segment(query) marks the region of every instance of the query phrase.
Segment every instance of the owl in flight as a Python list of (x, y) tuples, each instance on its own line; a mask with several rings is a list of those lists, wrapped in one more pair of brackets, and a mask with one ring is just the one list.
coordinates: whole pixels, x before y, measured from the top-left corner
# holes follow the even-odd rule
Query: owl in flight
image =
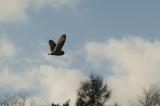
[(65, 42), (66, 38), (66, 34), (63, 34), (59, 39), (57, 43), (57, 45), (53, 40), (49, 40), (49, 44), (51, 52), (52, 53), (47, 54), (50, 55), (54, 55), (59, 56), (64, 55), (64, 53), (66, 52), (62, 51), (62, 48)]

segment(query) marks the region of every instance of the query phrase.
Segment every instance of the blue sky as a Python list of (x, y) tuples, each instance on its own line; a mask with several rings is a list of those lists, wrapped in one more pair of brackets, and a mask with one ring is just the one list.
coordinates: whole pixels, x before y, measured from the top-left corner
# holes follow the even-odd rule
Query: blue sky
[(160, 26), (159, 21), (160, 16), (159, 13), (159, 1), (131, 1), (123, 0), (121, 1), (103, 0), (100, 2), (96, 0), (91, 1), (90, 0), (84, 1), (79, 4), (76, 4), (75, 9), (69, 8), (54, 9), (50, 7), (44, 7), (40, 10), (34, 10), (33, 7), (30, 9), (28, 9), (26, 14), (29, 16), (30, 20), (26, 22), (16, 24), (15, 23), (4, 25), (8, 33), (12, 35), (12, 39), (13, 39), (20, 43), (25, 42), (26, 45), (27, 42), (32, 40), (37, 42), (41, 40), (47, 40), (50, 38), (58, 38), (58, 36), (64, 33), (68, 34), (69, 38), (73, 43), (77, 43), (86, 42), (90, 40), (95, 40), (104, 41), (108, 38), (113, 37), (122, 37), (125, 35), (129, 34), (146, 37), (150, 39), (157, 39), (160, 32), (159, 29)]
[[(126, 89), (115, 90), (112, 96), (116, 98), (111, 100), (111, 102), (115, 102), (117, 101), (124, 104), (131, 100), (125, 100), (132, 95), (133, 99), (137, 97), (133, 93), (138, 94), (143, 86), (147, 87), (151, 84), (159, 80), (159, 78), (155, 75), (159, 74), (158, 68), (160, 70), (159, 64), (160, 38), (160, 19), (159, 8), (160, 1), (156, 0), (153, 1), (149, 0), (136, 0), (132, 1), (126, 0), (80, 0), (45, 0), (47, 1), (39, 0), (18, 0), (11, 2), (8, 0), (0, 0), (0, 51), (1, 49), (0, 58), (0, 71), (1, 75), (0, 80), (0, 89), (6, 91), (14, 92), (26, 90), (25, 87), (28, 88), (27, 91), (32, 93), (36, 91), (39, 97), (39, 92), (50, 97), (50, 101), (53, 100), (51, 96), (60, 102), (71, 96), (75, 102), (75, 96), (68, 94), (63, 98), (60, 90), (50, 86), (49, 82), (52, 81), (57, 84), (58, 87), (63, 86), (63, 84), (67, 83), (71, 86), (85, 78), (89, 73), (93, 71), (103, 76), (110, 84), (113, 89), (117, 87), (130, 87), (131, 90), (126, 94), (126, 98), (122, 99), (121, 97), (124, 93)], [(67, 40), (64, 49), (66, 52), (65, 56), (61, 57), (51, 57), (47, 55), (49, 52), (48, 40), (52, 39), (56, 41), (63, 33), (67, 33)], [(13, 87), (14, 83), (16, 85), (15, 90), (5, 89), (8, 87)], [(138, 85), (140, 86), (135, 89), (134, 84)], [(49, 88), (43, 88), (44, 84)], [(146, 76), (142, 76), (145, 71)], [(68, 85), (66, 89), (71, 89)], [(60, 75), (64, 76), (61, 80)], [(58, 85), (59, 80), (62, 84)], [(120, 95), (114, 95), (118, 92)], [(41, 70), (45, 69), (46, 73)], [(70, 90), (71, 94), (75, 93)], [(6, 79), (6, 83), (2, 82)], [(52, 76), (48, 74), (55, 74)], [(37, 87), (34, 85), (38, 83)], [(64, 92), (66, 90), (60, 89)], [(23, 78), (24, 76), (24, 80), (20, 81)], [(74, 87), (74, 91), (77, 87)]]

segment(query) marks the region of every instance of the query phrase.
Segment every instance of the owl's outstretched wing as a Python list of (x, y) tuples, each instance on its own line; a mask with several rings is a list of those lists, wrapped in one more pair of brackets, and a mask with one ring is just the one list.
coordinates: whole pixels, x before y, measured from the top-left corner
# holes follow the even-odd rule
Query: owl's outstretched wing
[(58, 52), (61, 51), (62, 48), (66, 40), (66, 34), (64, 34), (59, 38), (58, 42), (54, 48), (54, 52)]
[(56, 45), (56, 44), (53, 40), (49, 40), (49, 44), (51, 52), (52, 51), (54, 51), (54, 49)]

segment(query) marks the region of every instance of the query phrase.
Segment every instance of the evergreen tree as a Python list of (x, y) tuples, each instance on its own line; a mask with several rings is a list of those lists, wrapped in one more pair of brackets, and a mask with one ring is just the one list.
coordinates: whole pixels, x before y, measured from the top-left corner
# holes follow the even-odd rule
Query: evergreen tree
[(111, 92), (108, 88), (107, 84), (103, 82), (103, 79), (101, 77), (94, 74), (92, 74), (89, 76), (89, 80), (82, 82), (81, 81), (81, 85), (78, 91), (78, 97), (76, 102), (76, 106), (104, 106), (104, 103), (107, 102), (105, 101), (109, 99)]

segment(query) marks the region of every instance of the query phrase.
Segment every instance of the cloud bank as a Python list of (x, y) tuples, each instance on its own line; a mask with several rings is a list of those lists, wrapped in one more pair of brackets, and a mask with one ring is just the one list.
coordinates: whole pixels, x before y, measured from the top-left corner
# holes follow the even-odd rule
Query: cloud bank
[[(18, 94), (24, 94), (30, 98), (28, 99), (32, 98), (31, 100), (38, 103), (37, 104), (53, 103), (51, 102), (58, 103), (64, 103), (66, 100), (71, 99), (71, 105), (73, 105), (76, 98), (76, 92), (79, 86), (81, 80), (82, 80), (85, 78), (83, 74), (82, 74), (80, 70), (72, 69), (57, 68), (50, 65), (41, 65), (41, 66), (25, 71), (17, 73), (12, 72), (12, 70), (7, 70), (7, 69), (0, 72), (0, 90), (4, 92), (0, 94), (2, 95), (1, 96), (6, 94), (11, 96), (17, 93)], [(43, 103), (42, 101), (43, 99)]]
[[(112, 95), (109, 103), (117, 102), (127, 106), (130, 101), (134, 102), (138, 99), (138, 95), (142, 93), (142, 88), (144, 87), (148, 88), (152, 83), (159, 82), (160, 66), (160, 41), (151, 41), (143, 38), (137, 37), (129, 37), (127, 38), (117, 39), (113, 38), (104, 43), (98, 42), (90, 42), (86, 44), (83, 48), (84, 52), (79, 52), (87, 55), (83, 55), (86, 60), (82, 62), (81, 67), (84, 64), (89, 64), (87, 69), (91, 68), (92, 69), (94, 68), (98, 70), (102, 68), (112, 73), (108, 75), (104, 75), (110, 86), (112, 90)], [(18, 63), (19, 66), (25, 64), (26, 58), (28, 62), (29, 60), (27, 67), (20, 71), (18, 71), (9, 66), (5, 66), (4, 64), (9, 64), (4, 60), (14, 58), (17, 54), (17, 47), (14, 42), (7, 38), (2, 38), (0, 41), (0, 49), (1, 51), (0, 56), (2, 65), (0, 65), (0, 90), (3, 91), (0, 95), (3, 95), (3, 93), (11, 93), (27, 92), (28, 96), (33, 100), (42, 101), (42, 100), (48, 103), (54, 102), (57, 103), (62, 103), (71, 98), (71, 105), (73, 106), (75, 102), (76, 96), (76, 90), (78, 89), (80, 82), (86, 78), (85, 72), (81, 70), (77, 67), (72, 67), (74, 61), (79, 61), (79, 56), (72, 57), (71, 55), (67, 55), (60, 58), (48, 57), (47, 53), (40, 50), (36, 52), (41, 52), (40, 56), (36, 57), (32, 56), (37, 59), (36, 60), (32, 58), (24, 57), (25, 59)], [(15, 59), (21, 58), (20, 56)], [(14, 67), (14, 63), (10, 63), (13, 64)], [(5, 67), (1, 66), (4, 65)], [(82, 54), (79, 55), (82, 56)]]
[[(111, 101), (116, 101), (122, 104), (122, 105), (126, 105), (128, 103), (137, 99), (138, 99), (137, 96), (141, 93), (142, 89), (142, 87), (148, 87), (153, 83), (160, 81), (159, 75), (160, 73), (160, 55), (159, 57), (160, 51), (160, 41), (152, 41), (137, 37), (127, 37), (129, 38), (115, 39), (109, 39), (107, 43), (92, 42), (88, 43), (85, 47), (85, 50), (87, 54), (87, 61), (94, 65), (91, 66), (96, 66), (96, 64), (98, 64), (103, 67), (106, 67), (106, 72), (107, 71), (111, 71), (112, 75), (108, 76), (107, 79), (113, 91)], [(103, 66), (99, 64), (104, 64), (105, 60), (107, 64), (108, 61), (110, 65)]]
[[(53, 103), (51, 102), (63, 104), (66, 100), (71, 99), (71, 105), (73, 106), (76, 99), (76, 92), (78, 88), (81, 81), (85, 79), (86, 76), (83, 74), (81, 70), (74, 68), (70, 68), (71, 62), (72, 62), (72, 58), (68, 56), (69, 57), (63, 56), (65, 57), (58, 57), (60, 58), (59, 60), (57, 56), (56, 58), (50, 56), (50, 58), (47, 57), (47, 52), (45, 55), (43, 52), (39, 55), (42, 57), (37, 56), (37, 57), (32, 56), (36, 59), (31, 58), (27, 57), (20, 57), (21, 53), (17, 52), (18, 48), (14, 43), (13, 41), (6, 37), (3, 37), (0, 41), (0, 92), (0, 97), (8, 96), (12, 96), (22, 94), (26, 96), (27, 96), (27, 100), (33, 101), (37, 104), (40, 104)], [(19, 67), (25, 65), (23, 64), (28, 64), (21, 70), (15, 70)], [(26, 59), (31, 62), (26, 62), (25, 63)], [(17, 64), (16, 61), (21, 61)], [(13, 68), (13, 66), (15, 67), (17, 68)], [(42, 61), (39, 63), (37, 62)]]

